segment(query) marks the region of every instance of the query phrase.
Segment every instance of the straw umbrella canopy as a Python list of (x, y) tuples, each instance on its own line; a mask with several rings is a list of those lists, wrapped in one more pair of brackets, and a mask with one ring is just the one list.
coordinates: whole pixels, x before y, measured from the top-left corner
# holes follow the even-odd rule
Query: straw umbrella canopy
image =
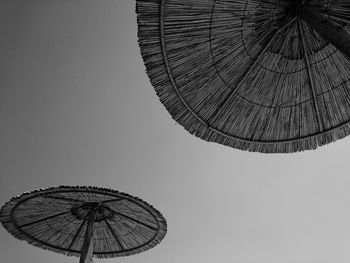
[(13, 236), (21, 240), (25, 240), (32, 245), (67, 255), (80, 256), (80, 263), (92, 262), (92, 256), (103, 258), (126, 256), (142, 252), (155, 246), (164, 238), (167, 229), (166, 222), (161, 213), (141, 199), (118, 191), (95, 187), (79, 187), (62, 186), (58, 187), (37, 190), (25, 193), (12, 199), (2, 207), (0, 214), (1, 223)]
[(348, 0), (189, 0), (137, 0), (138, 30), (139, 44), (149, 77), (161, 101), (174, 119), (192, 134), (205, 140), (222, 144), (243, 150), (271, 153), (279, 152), (284, 153), (313, 149), (349, 135), (350, 131), (350, 36), (350, 6)]

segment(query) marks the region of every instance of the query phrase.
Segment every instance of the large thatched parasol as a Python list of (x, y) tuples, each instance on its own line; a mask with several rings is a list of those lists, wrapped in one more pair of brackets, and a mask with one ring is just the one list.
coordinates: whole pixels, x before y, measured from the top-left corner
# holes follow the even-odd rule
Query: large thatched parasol
[(175, 120), (191, 133), (205, 140), (219, 143), (243, 150), (265, 152), (294, 152), (312, 149), (344, 137), (350, 133), (350, 38), (348, 34), (350, 30), (350, 5), (348, 0), (321, 0), (315, 1), (279, 0), (137, 0), (138, 28), (139, 44), (149, 77), (160, 99)]
[(124, 256), (140, 253), (157, 245), (164, 237), (166, 233), (166, 222), (160, 212), (142, 200), (127, 194), (112, 190), (94, 187), (77, 187), (59, 186), (61, 187), (43, 189), (25, 193), (12, 199), (2, 207), (0, 214), (1, 223), (13, 236), (21, 240), (25, 240), (33, 245), (67, 255), (80, 256), (80, 263), (92, 262), (92, 256), (102, 258)]

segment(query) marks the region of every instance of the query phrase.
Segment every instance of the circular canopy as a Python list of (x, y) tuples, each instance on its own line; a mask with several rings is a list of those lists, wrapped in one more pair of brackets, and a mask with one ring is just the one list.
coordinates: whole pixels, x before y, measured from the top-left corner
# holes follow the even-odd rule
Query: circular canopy
[(127, 194), (112, 190), (94, 187), (75, 187), (61, 186), (56, 188), (50, 188), (28, 192), (14, 198), (2, 207), (0, 215), (1, 224), (15, 237), (39, 247), (68, 255), (80, 256), (82, 248), (87, 225), (87, 215), (91, 207), (95, 207), (94, 230), (93, 255), (100, 258), (124, 256), (139, 253), (155, 246), (164, 238), (167, 229), (165, 220), (160, 212), (142, 200)]
[[(244, 150), (269, 153), (278, 152), (294, 152), (313, 149), (346, 136), (350, 133), (350, 61), (338, 50), (291, 10), (296, 0), (137, 0), (138, 28), (139, 44), (149, 77), (160, 99), (175, 120), (191, 133), (207, 141), (215, 142)], [(305, 2), (344, 30), (349, 32), (350, 6), (347, 1), (323, 0)]]

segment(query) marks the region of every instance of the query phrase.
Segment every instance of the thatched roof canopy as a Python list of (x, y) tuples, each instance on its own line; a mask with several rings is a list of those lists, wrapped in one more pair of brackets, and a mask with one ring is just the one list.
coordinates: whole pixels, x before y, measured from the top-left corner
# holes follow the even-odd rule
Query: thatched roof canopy
[[(174, 119), (191, 133), (207, 141), (215, 142), (244, 150), (269, 153), (280, 152), (294, 152), (312, 149), (344, 137), (350, 133), (350, 60), (325, 39), (311, 26), (292, 11), (295, 1), (289, 0), (137, 0), (138, 27), (139, 44), (149, 77), (161, 101)], [(350, 8), (348, 1), (336, 0), (305, 1), (310, 6), (332, 21), (335, 25), (349, 32)]]
[(151, 248), (158, 244), (164, 238), (167, 229), (166, 222), (161, 213), (141, 199), (118, 191), (95, 187), (76, 187), (62, 186), (60, 187), (43, 189), (25, 193), (12, 199), (2, 207), (0, 214), (0, 220), (4, 227), (15, 237), (21, 240), (25, 240), (32, 245), (67, 255), (80, 256), (87, 227), (87, 215), (91, 206), (95, 206), (94, 223), (93, 256), (101, 258), (124, 256), (136, 254)]

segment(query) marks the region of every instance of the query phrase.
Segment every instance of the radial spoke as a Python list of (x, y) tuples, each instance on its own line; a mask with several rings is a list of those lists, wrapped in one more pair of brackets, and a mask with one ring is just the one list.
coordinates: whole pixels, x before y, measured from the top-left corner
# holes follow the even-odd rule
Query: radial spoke
[(341, 17), (335, 16), (331, 14), (328, 14), (328, 17), (332, 19), (333, 20), (334, 20), (339, 23), (339, 22), (342, 23), (350, 24), (350, 19), (346, 17)]
[(109, 230), (113, 236), (116, 240), (119, 246), (121, 247), (122, 251), (125, 250), (121, 242), (115, 232), (110, 225), (106, 219), (104, 219), (104, 221), (106, 224)]
[(27, 226), (42, 222), (43, 221), (49, 220), (49, 219), (57, 217), (71, 212), (70, 210), (68, 211), (63, 212), (56, 214), (52, 215), (38, 220), (36, 220), (32, 222), (28, 223), (18, 226), (18, 227), (22, 228), (23, 227), (27, 227)]
[(106, 206), (104, 206), (105, 208), (109, 210), (115, 214), (128, 219), (131, 221), (135, 222), (151, 229), (156, 231), (159, 229), (148, 224), (138, 220), (126, 215), (119, 212), (115, 211), (110, 208)]
[(84, 201), (71, 198), (64, 197), (58, 196), (44, 195), (42, 196), (46, 198), (55, 199), (62, 200), (72, 202), (84, 202)]
[(105, 200), (98, 203), (103, 204), (111, 202), (120, 201), (125, 199), (123, 198), (117, 198), (113, 199)]
[(235, 87), (235, 88), (231, 90), (224, 100), (220, 103), (215, 111), (212, 116), (213, 116), (212, 119), (216, 119), (221, 113), (222, 111), (230, 100), (236, 93), (240, 88), (245, 81), (249, 76), (252, 71), (259, 62), (266, 52), (270, 47), (277, 35), (287, 28), (293, 23), (296, 21), (296, 18), (293, 18), (276, 31), (269, 41), (262, 50), (257, 57), (252, 65), (249, 67), (247, 69), (243, 75), (239, 82)]
[(317, 96), (316, 96), (314, 80), (312, 73), (311, 66), (307, 52), (305, 37), (303, 31), (303, 27), (301, 22), (299, 18), (298, 21), (298, 29), (299, 33), (302, 43), (304, 57), (308, 75), (309, 79), (311, 93), (314, 106), (316, 112), (316, 116), (319, 128), (319, 132), (323, 130), (323, 126), (321, 120), (320, 114), (317, 102)]
[(73, 245), (76, 239), (80, 233), (86, 221), (86, 216), (85, 216), (82, 223), (79, 226), (69, 246), (67, 249), (70, 250)]
[(306, 5), (302, 5), (302, 7), (298, 9), (298, 16), (301, 18), (321, 36), (325, 41), (330, 43), (341, 52), (348, 58), (350, 58), (350, 37), (347, 31), (338, 24), (334, 23), (332, 20), (322, 15), (319, 9)]

